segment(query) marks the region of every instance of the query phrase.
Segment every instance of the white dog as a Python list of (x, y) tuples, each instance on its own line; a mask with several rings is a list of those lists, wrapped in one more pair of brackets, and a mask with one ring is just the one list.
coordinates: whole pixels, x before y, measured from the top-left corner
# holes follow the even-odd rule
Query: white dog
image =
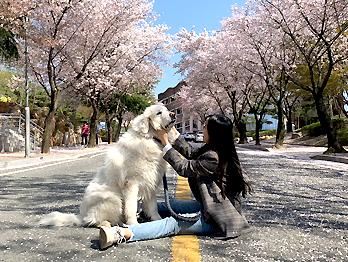
[(162, 218), (158, 214), (155, 191), (157, 186), (159, 185), (168, 165), (163, 158), (162, 145), (154, 139), (156, 136), (156, 130), (163, 128), (169, 131), (169, 141), (172, 142), (174, 138), (174, 134), (171, 130), (175, 120), (166, 107), (159, 105), (152, 105), (145, 110), (143, 114), (136, 117), (133, 122), (131, 129), (124, 134), (116, 144), (115, 149), (110, 151), (104, 164), (90, 183), (86, 189), (80, 208), (80, 214), (78, 215), (55, 212), (46, 215), (39, 223), (43, 225), (66, 226), (78, 225), (93, 226), (99, 227), (101, 222), (105, 220), (109, 221), (112, 225), (126, 223), (124, 224), (133, 225), (138, 223), (136, 218), (137, 206), (137, 201), (141, 199), (143, 203), (143, 211), (153, 220), (157, 220)]

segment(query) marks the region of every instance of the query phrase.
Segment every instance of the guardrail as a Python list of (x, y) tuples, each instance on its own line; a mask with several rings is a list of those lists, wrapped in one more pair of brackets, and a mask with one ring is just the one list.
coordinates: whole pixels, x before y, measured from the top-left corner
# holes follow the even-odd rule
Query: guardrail
[[(8, 129), (12, 130), (25, 137), (25, 116), (21, 114), (5, 113), (0, 113), (0, 132), (4, 132)], [(31, 120), (30, 121), (30, 135), (31, 141), (35, 147), (35, 145), (37, 145), (42, 142), (42, 137), (44, 130), (43, 128), (35, 123)]]

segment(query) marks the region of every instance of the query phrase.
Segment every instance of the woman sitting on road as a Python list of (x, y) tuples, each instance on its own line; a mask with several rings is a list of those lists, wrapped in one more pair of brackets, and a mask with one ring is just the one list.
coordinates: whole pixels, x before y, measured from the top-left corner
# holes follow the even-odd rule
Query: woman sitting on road
[[(178, 132), (174, 127), (177, 137), (173, 145), (169, 144), (167, 132), (163, 130), (156, 132), (164, 147), (164, 158), (180, 176), (187, 177), (191, 190), (197, 201), (185, 201), (171, 200), (171, 206), (174, 211), (182, 214), (202, 211), (202, 216), (197, 222), (190, 222), (180, 221), (170, 217), (137, 225), (131, 225), (124, 228), (118, 226), (110, 227), (106, 220), (100, 230), (100, 247), (104, 249), (114, 244), (118, 244), (124, 241), (127, 242), (159, 238), (178, 234), (211, 235), (219, 239), (225, 239), (234, 238), (251, 230), (242, 212), (240, 195), (244, 197), (252, 191), (249, 183), (245, 181), (234, 144), (233, 137), (233, 126), (231, 121), (228, 117), (220, 115), (213, 115), (208, 117), (203, 127), (203, 140), (206, 144), (197, 150), (193, 149)], [(158, 203), (159, 213), (162, 217), (164, 213), (169, 213), (164, 203)]]

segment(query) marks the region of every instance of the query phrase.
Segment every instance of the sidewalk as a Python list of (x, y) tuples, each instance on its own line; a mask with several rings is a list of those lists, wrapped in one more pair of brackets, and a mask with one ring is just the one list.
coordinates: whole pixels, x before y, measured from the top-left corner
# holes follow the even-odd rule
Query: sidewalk
[[(91, 154), (95, 154), (108, 148), (115, 145), (115, 143), (110, 145), (106, 143), (102, 143), (94, 148), (85, 148), (84, 146), (56, 147), (51, 148), (50, 154), (42, 154), (38, 151), (31, 151), (30, 158), (25, 158), (25, 152), (6, 153), (0, 153), (0, 169), (10, 169), (22, 166), (29, 166), (39, 164), (45, 162), (56, 161), (74, 158), (78, 158), (85, 155)], [(288, 149), (294, 150), (305, 151), (306, 148), (312, 151), (310, 148), (315, 148), (317, 149), (322, 148), (322, 153), (327, 149), (324, 147), (316, 147), (309, 145), (296, 145), (292, 144), (286, 139), (284, 145), (286, 149), (273, 149), (274, 142), (273, 139), (261, 141), (261, 145), (255, 145), (255, 140), (247, 144), (236, 144), (236, 147), (244, 148), (253, 150), (272, 151), (290, 150)], [(338, 154), (326, 155), (319, 153), (317, 155), (310, 157), (313, 159), (330, 161), (348, 164), (348, 154)]]
[[(236, 147), (244, 148), (253, 150), (270, 151), (278, 151), (280, 152), (289, 150), (294, 151), (298, 150), (299, 151), (304, 151), (308, 148), (308, 151), (322, 151), (320, 150), (321, 148), (323, 153), (327, 148), (328, 147), (321, 147), (309, 145), (298, 145), (291, 143), (288, 142), (290, 141), (285, 140), (284, 147), (283, 149), (278, 149), (272, 148), (274, 144), (273, 138), (272, 139), (266, 140), (261, 141), (261, 145), (255, 145), (255, 141), (251, 141), (250, 143), (246, 144), (236, 144)], [(319, 154), (309, 157), (312, 159), (318, 160), (322, 160), (336, 162), (348, 164), (348, 154), (343, 153), (339, 153), (328, 155), (320, 153), (317, 153)], [(348, 147), (344, 147), (347, 151), (348, 151)]]
[(59, 147), (52, 147), (49, 154), (43, 154), (36, 150), (30, 152), (30, 157), (25, 159), (25, 152), (18, 152), (10, 153), (8, 152), (0, 153), (0, 169), (10, 169), (15, 168), (21, 166), (29, 166), (39, 164), (45, 162), (64, 160), (65, 159), (78, 158), (85, 155), (91, 154), (95, 154), (115, 145), (115, 143), (110, 145), (103, 142), (98, 145), (94, 148), (86, 148), (83, 146)]

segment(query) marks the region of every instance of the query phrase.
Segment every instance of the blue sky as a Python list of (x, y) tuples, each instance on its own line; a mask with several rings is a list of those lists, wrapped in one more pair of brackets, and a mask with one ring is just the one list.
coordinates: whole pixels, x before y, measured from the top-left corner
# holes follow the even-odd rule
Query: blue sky
[[(230, 7), (235, 4), (243, 7), (247, 0), (214, 0), (216, 1), (208, 0), (155, 0), (154, 5), (154, 11), (161, 16), (156, 22), (160, 24), (166, 24), (170, 29), (167, 33), (174, 34), (179, 32), (181, 28), (185, 27), (188, 31), (195, 25), (195, 32), (200, 33), (205, 29), (209, 31), (220, 29), (221, 27), (220, 21), (225, 18), (230, 16)], [(167, 88), (176, 86), (177, 83), (181, 80), (180, 75), (174, 75), (175, 71), (172, 67), (167, 67), (165, 70), (164, 76), (160, 83), (156, 85), (155, 92), (156, 96), (160, 93), (164, 92)], [(172, 63), (177, 61), (181, 58), (178, 56), (174, 56), (171, 60)]]

